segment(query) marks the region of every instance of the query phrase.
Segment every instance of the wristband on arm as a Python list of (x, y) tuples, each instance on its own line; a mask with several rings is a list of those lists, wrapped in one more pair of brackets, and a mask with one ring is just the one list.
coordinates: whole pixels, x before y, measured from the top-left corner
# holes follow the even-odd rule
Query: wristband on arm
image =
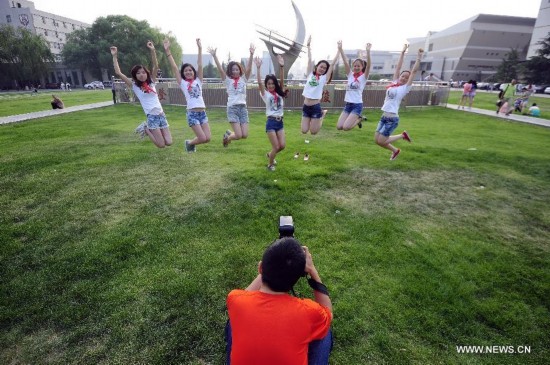
[(310, 287), (314, 290), (322, 293), (328, 296), (329, 296), (329, 293), (327, 287), (323, 284), (319, 282), (316, 281), (310, 277), (307, 280)]

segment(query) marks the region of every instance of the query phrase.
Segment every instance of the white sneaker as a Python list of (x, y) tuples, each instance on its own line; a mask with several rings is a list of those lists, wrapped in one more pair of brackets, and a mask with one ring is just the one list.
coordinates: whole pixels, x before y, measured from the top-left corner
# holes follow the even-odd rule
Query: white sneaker
[(140, 124), (136, 128), (134, 132), (136, 134), (142, 139), (145, 137), (146, 133), (145, 128), (146, 130), (147, 124), (145, 121)]

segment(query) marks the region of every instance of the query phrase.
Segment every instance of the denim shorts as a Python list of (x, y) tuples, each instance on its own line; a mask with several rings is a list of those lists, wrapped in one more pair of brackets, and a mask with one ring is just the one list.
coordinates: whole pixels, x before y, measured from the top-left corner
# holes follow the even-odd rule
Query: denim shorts
[(247, 123), (249, 122), (248, 117), (248, 111), (245, 104), (239, 104), (237, 105), (227, 106), (227, 116), (230, 123)]
[(266, 133), (269, 132), (277, 132), (283, 129), (284, 127), (283, 118), (281, 117), (279, 121), (274, 118), (268, 117), (266, 123)]
[(187, 118), (189, 127), (191, 127), (195, 125), (202, 125), (206, 123), (208, 123), (208, 118), (205, 111), (191, 111), (187, 110)]
[(391, 134), (397, 127), (399, 123), (399, 117), (392, 117), (382, 116), (378, 124), (376, 131), (388, 138)]
[(158, 129), (164, 129), (169, 127), (166, 117), (164, 113), (158, 115), (154, 115), (148, 114), (147, 117), (147, 128), (151, 130)]
[(303, 113), (303, 117), (308, 117), (314, 119), (320, 119), (322, 116), (322, 112), (320, 103), (310, 106), (308, 106), (304, 104), (302, 109)]
[(361, 115), (363, 107), (363, 103), (352, 103), (346, 102), (344, 110), (345, 113), (350, 114), (354, 114)]

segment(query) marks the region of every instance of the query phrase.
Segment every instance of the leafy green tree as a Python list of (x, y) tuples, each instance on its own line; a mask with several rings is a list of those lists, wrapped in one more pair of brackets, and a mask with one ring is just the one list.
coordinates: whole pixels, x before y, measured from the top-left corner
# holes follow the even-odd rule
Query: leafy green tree
[(495, 75), (495, 79), (505, 82), (508, 82), (513, 79), (517, 79), (521, 69), (519, 55), (518, 51), (515, 49), (511, 49), (507, 56), (499, 66)]
[(550, 84), (550, 34), (548, 37), (536, 43), (542, 47), (536, 51), (536, 56), (531, 57), (524, 65), (524, 68), (527, 81), (531, 83), (546, 84)]
[(20, 86), (30, 83), (37, 83), (41, 76), (49, 70), (54, 61), (54, 57), (46, 40), (41, 36), (36, 35), (24, 28), (15, 28), (9, 25), (2, 25), (0, 28), (0, 81), (7, 86), (13, 86), (14, 80)]
[(113, 45), (117, 46), (119, 50), (119, 63), (122, 71), (129, 76), (130, 69), (133, 65), (140, 64), (147, 66), (151, 69), (150, 61), (150, 53), (145, 44), (150, 40), (155, 44), (160, 69), (168, 73), (171, 69), (163, 48), (163, 39), (168, 38), (171, 44), (171, 51), (177, 64), (181, 63), (182, 51), (176, 39), (171, 33), (163, 34), (157, 29), (150, 26), (147, 21), (139, 21), (127, 16), (113, 15), (97, 18), (90, 28), (74, 31), (68, 37), (67, 42), (62, 52), (62, 56), (66, 65), (87, 70), (99, 80), (103, 69), (113, 70), (112, 58), (109, 47)]
[(219, 75), (217, 71), (211, 62), (209, 62), (207, 66), (203, 67), (203, 77), (206, 78), (214, 78), (219, 77)]

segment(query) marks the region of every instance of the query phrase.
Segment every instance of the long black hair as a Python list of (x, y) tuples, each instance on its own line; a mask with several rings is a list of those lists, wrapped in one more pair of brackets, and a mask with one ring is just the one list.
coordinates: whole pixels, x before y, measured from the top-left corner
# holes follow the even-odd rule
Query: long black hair
[(185, 80), (184, 71), (185, 68), (190, 66), (193, 72), (193, 79), (196, 79), (197, 77), (197, 72), (193, 65), (189, 64), (191, 63), (186, 63), (184, 64), (183, 64), (180, 70), (180, 74), (183, 80)]
[(150, 71), (145, 66), (141, 65), (136, 65), (132, 67), (131, 71), (131, 75), (134, 82), (138, 87), (142, 87), (143, 82), (139, 81), (136, 76), (138, 71), (143, 68), (147, 75), (147, 78), (145, 82), (150, 85), (153, 81), (152, 80)]
[(267, 84), (268, 80), (272, 80), (275, 86), (275, 92), (280, 96), (284, 98), (286, 98), (288, 93), (288, 90), (283, 90), (280, 85), (275, 75), (271, 74), (267, 75), (266, 76), (264, 82), (265, 87), (267, 90)]

